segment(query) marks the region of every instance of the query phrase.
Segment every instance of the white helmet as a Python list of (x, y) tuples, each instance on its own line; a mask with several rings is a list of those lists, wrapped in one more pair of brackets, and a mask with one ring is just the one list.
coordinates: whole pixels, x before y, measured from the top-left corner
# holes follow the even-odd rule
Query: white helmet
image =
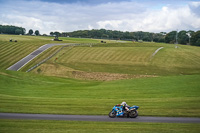
[(123, 102), (120, 104), (125, 106), (126, 104), (126, 102)]

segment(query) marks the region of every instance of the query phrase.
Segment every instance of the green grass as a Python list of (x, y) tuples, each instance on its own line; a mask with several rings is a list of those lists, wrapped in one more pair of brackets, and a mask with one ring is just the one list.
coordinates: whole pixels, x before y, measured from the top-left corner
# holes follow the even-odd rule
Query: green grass
[[(24, 67), (21, 72), (5, 71), (5, 69), (44, 44), (57, 42), (51, 41), (52, 37), (47, 37), (4, 35), (0, 35), (0, 112), (21, 113), (70, 114), (107, 115), (114, 105), (125, 101), (130, 105), (139, 105), (139, 115), (146, 116), (163, 116), (186, 117), (200, 117), (200, 61), (199, 47), (185, 46), (181, 45), (176, 50), (173, 45), (156, 43), (117, 43), (111, 40), (107, 43), (90, 46), (84, 46), (69, 48), (65, 48), (50, 60), (33, 71), (33, 73), (23, 73), (30, 67), (36, 64), (47, 57), (60, 48), (60, 46), (54, 47), (46, 51)], [(98, 122), (57, 121), (23, 120), (8, 120), (0, 119), (0, 132), (21, 132), (49, 132), (116, 132), (171, 132), (189, 132), (196, 133), (200, 131), (199, 124), (140, 123)], [(158, 75), (159, 77), (119, 80), (106, 82), (102, 81), (70, 79), (69, 71), (97, 72), (110, 73), (140, 75)], [(74, 38), (59, 38), (64, 41), (58, 43), (98, 43), (100, 40)], [(151, 59), (151, 56), (155, 50), (160, 47), (165, 47), (161, 50)], [(8, 42), (10, 38), (18, 40), (18, 42)]]
[(189, 133), (187, 132), (193, 133), (197, 133), (200, 131), (200, 127), (199, 124), (191, 124), (163, 123), (142, 123), (122, 122), (92, 122), (72, 121), (55, 121), (35, 120), (0, 120), (0, 132), (4, 133), (14, 133), (12, 132), (19, 133), (33, 133), (37, 132), (44, 133), (72, 133), (88, 133), (93, 132), (97, 133), (101, 132), (106, 133), (123, 133), (125, 132), (130, 133), (134, 132), (145, 133)]
[(58, 39), (60, 39), (66, 42), (71, 43), (100, 43), (100, 40), (93, 39), (83, 38), (71, 38), (61, 37)]
[[(34, 51), (36, 49), (43, 45), (48, 43), (52, 43), (52, 40), (51, 42), (50, 38), (41, 37), (29, 36), (9, 35), (0, 35), (0, 48), (1, 46), (0, 53), (0, 70), (4, 70), (18, 61), (23, 58), (27, 55)], [(18, 40), (18, 42), (9, 42), (9, 39), (11, 38), (14, 40)]]
[[(17, 36), (0, 35), (0, 44), (2, 48), (0, 51), (1, 68), (0, 79), (0, 108), (0, 112), (36, 113), (67, 114), (79, 114), (106, 115), (114, 105), (126, 100), (131, 105), (136, 105), (140, 106), (140, 115), (161, 116), (183, 116), (200, 117), (200, 97), (199, 84), (200, 76), (199, 77), (200, 70), (199, 60), (200, 58), (199, 47), (184, 46), (182, 45), (176, 50), (173, 45), (154, 43), (120, 43), (98, 44), (91, 47), (85, 46), (65, 48), (50, 60), (33, 71), (35, 73), (28, 73), (5, 71), (4, 70), (16, 61), (28, 54), (40, 46), (47, 43), (52, 43), (51, 37)], [(122, 80), (113, 81), (109, 82), (80, 80), (65, 78), (52, 77), (52, 75), (60, 77), (67, 77), (68, 71), (98, 72), (139, 75), (158, 75), (159, 77)], [(21, 70), (24, 71), (38, 62), (47, 57), (61, 47), (55, 47), (42, 54)], [(67, 38), (62, 38), (64, 42), (95, 42), (99, 40)], [(165, 48), (157, 53), (152, 59), (151, 56), (155, 50), (161, 46)], [(18, 43), (8, 42), (9, 38), (17, 39)], [(43, 75), (50, 75), (48, 76), (41, 76)]]
[[(200, 56), (199, 47), (185, 46), (180, 46), (176, 50), (173, 45), (166, 44), (150, 43), (122, 43), (120, 44), (116, 43), (114, 44), (101, 44), (95, 45), (91, 47), (86, 46), (70, 48), (65, 48), (53, 58), (40, 67), (39, 68), (43, 70), (42, 74), (47, 75), (51, 75), (51, 71), (54, 76), (66, 75), (70, 76), (64, 72), (71, 71), (97, 72), (114, 73), (126, 74), (139, 75), (155, 75), (160, 76), (177, 75), (200, 74)], [(165, 47), (159, 51), (153, 58), (152, 55), (159, 47)], [(57, 68), (62, 69), (63, 73), (61, 75), (60, 71), (57, 71)], [(55, 63), (55, 58), (59, 58), (57, 59)]]
[[(4, 70), (29, 54), (41, 46), (45, 44), (54, 43), (93, 43), (98, 42), (100, 41), (89, 39), (83, 39), (65, 38), (60, 38), (64, 40), (59, 42), (55, 41), (52, 41), (53, 37), (34, 36), (30, 36), (12, 35), (0, 35), (0, 48), (1, 46), (0, 53), (0, 70)], [(19, 42), (9, 42), (10, 39), (16, 40)], [(56, 48), (52, 48), (50, 49), (48, 55), (51, 55), (52, 50), (51, 49), (55, 49)], [(47, 55), (43, 55), (43, 57), (39, 56), (41, 57), (41, 59), (45, 57)], [(32, 65), (36, 63), (33, 63), (28, 66), (34, 66)], [(37, 59), (33, 61), (38, 61), (38, 59)]]
[(0, 92), (0, 112), (36, 113), (63, 114), (79, 114), (102, 115), (107, 115), (113, 106), (125, 100), (130, 105), (136, 105), (140, 106), (139, 113), (146, 116), (177, 116), (196, 117), (200, 117), (200, 99), (199, 97), (200, 93), (199, 89), (200, 83), (200, 75), (171, 76), (152, 78), (147, 78), (127, 80), (121, 80), (109, 82), (91, 81), (78, 80), (61, 78), (40, 76), (26, 73), (5, 71), (0, 74), (0, 85), (1, 83)]
[[(111, 41), (109, 41), (113, 43), (100, 44), (95, 45), (91, 47), (87, 46), (76, 47), (72, 48), (65, 48), (54, 57), (42, 66), (33, 71), (37, 73), (37, 69), (43, 70), (39, 73), (50, 76), (56, 76), (71, 77), (71, 70), (75, 71), (94, 72), (117, 73), (123, 74), (142, 75), (177, 75), (200, 74), (200, 54), (199, 52), (200, 48), (196, 47), (180, 45), (178, 49), (174, 49), (174, 45), (158, 43), (150, 43), (146, 42), (142, 43), (114, 43)], [(1, 45), (0, 54), (0, 70), (4, 70), (30, 53), (40, 46), (49, 43), (56, 43), (58, 42), (51, 41), (52, 37), (21, 36), (11, 35), (0, 35), (0, 47)], [(50, 49), (39, 56), (20, 70), (25, 71), (27, 70), (49, 56), (60, 48), (62, 46), (57, 46)], [(62, 37), (62, 41), (58, 43), (97, 43), (101, 40), (84, 39), (78, 38), (66, 38)], [(165, 47), (157, 53), (154, 57), (151, 57), (155, 50), (160, 47)], [(11, 38), (19, 40), (17, 43), (7, 41)], [(62, 69), (63, 73), (61, 75), (57, 68)], [(55, 62), (55, 58), (59, 59)]]

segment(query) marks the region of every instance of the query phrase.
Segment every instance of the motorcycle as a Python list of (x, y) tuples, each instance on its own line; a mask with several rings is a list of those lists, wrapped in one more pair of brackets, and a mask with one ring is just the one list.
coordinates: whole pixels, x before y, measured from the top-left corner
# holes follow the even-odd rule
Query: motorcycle
[(127, 117), (128, 119), (128, 117), (132, 118), (136, 118), (138, 115), (138, 111), (136, 110), (140, 107), (138, 106), (134, 106), (136, 105), (129, 107), (129, 110), (128, 111), (124, 110), (123, 111), (123, 106), (120, 104), (116, 105), (111, 109), (113, 110), (109, 113), (109, 117), (111, 118), (115, 118), (116, 116), (119, 117)]

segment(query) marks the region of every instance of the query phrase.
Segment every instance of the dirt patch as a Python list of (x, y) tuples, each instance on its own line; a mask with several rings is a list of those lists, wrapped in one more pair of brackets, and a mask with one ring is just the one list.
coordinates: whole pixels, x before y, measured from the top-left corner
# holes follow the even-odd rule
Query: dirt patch
[(73, 78), (80, 79), (89, 80), (93, 80), (108, 81), (116, 80), (125, 79), (141, 78), (148, 77), (157, 77), (153, 75), (136, 75), (124, 74), (110, 73), (94, 72), (88, 72), (76, 71), (72, 71), (72, 74)]
[(63, 77), (67, 78), (71, 78), (85, 80), (89, 80), (106, 81), (118, 80), (125, 79), (133, 79), (137, 78), (152, 77), (157, 77), (154, 75), (141, 75), (123, 74), (115, 73), (97, 72), (88, 72), (80, 71), (70, 68), (61, 65), (55, 64), (42, 64), (40, 67), (32, 71), (35, 73), (50, 76)]

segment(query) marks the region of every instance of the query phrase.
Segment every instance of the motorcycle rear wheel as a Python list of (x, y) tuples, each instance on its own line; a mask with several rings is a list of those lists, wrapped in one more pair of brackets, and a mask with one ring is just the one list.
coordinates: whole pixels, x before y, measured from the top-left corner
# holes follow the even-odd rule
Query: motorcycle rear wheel
[(138, 116), (138, 112), (136, 110), (132, 110), (129, 114), (129, 117), (132, 118), (136, 118)]
[(109, 117), (112, 118), (116, 117), (116, 111), (112, 111), (109, 113)]

